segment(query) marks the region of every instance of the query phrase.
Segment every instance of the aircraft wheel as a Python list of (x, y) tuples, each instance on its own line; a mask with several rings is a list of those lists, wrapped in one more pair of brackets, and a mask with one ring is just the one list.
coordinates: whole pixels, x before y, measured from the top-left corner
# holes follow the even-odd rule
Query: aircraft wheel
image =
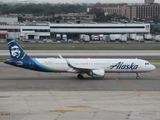
[(84, 79), (83, 75), (79, 74), (76, 76), (80, 79)]
[(136, 79), (140, 79), (139, 75), (138, 77), (137, 75)]

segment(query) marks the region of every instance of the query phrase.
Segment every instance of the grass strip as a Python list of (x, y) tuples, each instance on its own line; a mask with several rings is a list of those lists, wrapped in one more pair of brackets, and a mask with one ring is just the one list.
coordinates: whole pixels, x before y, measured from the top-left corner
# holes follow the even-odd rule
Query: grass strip
[[(84, 43), (86, 44), (20, 44), (21, 47), (25, 50), (160, 50), (160, 44), (122, 44), (124, 43), (118, 44), (115, 43), (113, 44), (114, 43), (110, 44), (112, 43), (106, 44), (108, 43), (100, 44), (90, 44)], [(8, 46), (5, 44), (0, 44), (0, 50), (8, 50)]]

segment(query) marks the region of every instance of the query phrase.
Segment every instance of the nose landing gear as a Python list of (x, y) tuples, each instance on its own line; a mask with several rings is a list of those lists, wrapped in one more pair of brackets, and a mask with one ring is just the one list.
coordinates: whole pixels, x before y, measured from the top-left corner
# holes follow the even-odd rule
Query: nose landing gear
[(137, 72), (136, 74), (136, 79), (140, 79), (140, 78)]

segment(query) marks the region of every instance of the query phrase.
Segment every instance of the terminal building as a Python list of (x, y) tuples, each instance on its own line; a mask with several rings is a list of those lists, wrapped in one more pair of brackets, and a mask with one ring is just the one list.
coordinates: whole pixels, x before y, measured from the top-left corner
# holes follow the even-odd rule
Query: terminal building
[[(148, 23), (49, 23), (43, 24), (35, 23), (32, 25), (22, 24), (18, 23), (18, 20), (14, 18), (13, 20), (15, 20), (13, 24), (11, 21), (11, 18), (5, 18), (5, 24), (1, 24), (0, 27), (0, 38), (3, 39), (10, 37), (15, 38), (35, 39), (38, 40), (47, 38), (51, 38), (55, 40), (66, 40), (70, 39), (75, 40), (79, 40), (83, 34), (88, 36), (88, 39), (92, 39), (92, 36), (98, 36), (116, 34), (128, 34), (126, 35), (135, 34), (141, 34), (141, 35), (150, 33), (150, 24)], [(3, 19), (2, 21), (3, 23), (4, 18), (1, 19)]]
[(20, 38), (20, 37), (28, 39), (39, 39), (50, 38), (57, 39), (57, 36), (59, 36), (59, 39), (62, 39), (62, 36), (66, 35), (66, 39), (80, 39), (81, 34), (85, 34), (91, 36), (96, 34), (97, 35), (104, 34), (102, 35), (119, 34), (149, 34), (150, 32), (150, 24), (144, 23), (126, 23), (128, 24), (120, 23), (115, 23), (117, 24), (109, 23), (98, 23), (92, 24), (88, 23), (80, 24), (74, 23), (76, 24), (60, 23), (50, 23), (52, 24), (44, 25), (35, 25), (31, 26), (23, 25), (1, 25), (0, 28), (0, 37), (5, 39), (5, 38), (9, 37), (16, 38)]
[(12, 25), (3, 25), (1, 26), (0, 27), (0, 37), (1, 39), (5, 39), (9, 37), (16, 38), (34, 39), (40, 39), (49, 38), (50, 36), (50, 27), (48, 26), (28, 26)]
[(128, 23), (129, 24), (118, 23), (114, 24), (112, 23), (94, 24), (89, 24), (91, 23), (85, 24), (59, 24), (53, 23), (55, 24), (50, 24), (50, 30), (51, 34), (55, 39), (58, 33), (62, 38), (63, 34), (66, 34), (68, 39), (79, 39), (81, 34), (86, 34), (90, 36), (91, 38), (91, 36), (96, 34), (100, 35), (101, 34), (105, 35), (116, 34), (149, 34), (150, 32), (150, 24), (142, 23), (137, 24), (133, 23), (134, 24)]
[(47, 26), (20, 26), (20, 36), (25, 38), (28, 39), (40, 39), (49, 38), (50, 36), (50, 26), (49, 25)]

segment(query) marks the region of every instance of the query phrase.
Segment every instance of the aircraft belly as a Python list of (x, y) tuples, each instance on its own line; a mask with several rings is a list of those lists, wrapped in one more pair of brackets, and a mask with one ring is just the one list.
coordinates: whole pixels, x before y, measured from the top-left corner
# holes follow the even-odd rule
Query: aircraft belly
[(52, 72), (66, 72), (68, 70), (68, 66), (64, 66), (58, 65), (54, 66), (52, 65), (50, 66), (46, 66), (49, 68), (55, 70)]

